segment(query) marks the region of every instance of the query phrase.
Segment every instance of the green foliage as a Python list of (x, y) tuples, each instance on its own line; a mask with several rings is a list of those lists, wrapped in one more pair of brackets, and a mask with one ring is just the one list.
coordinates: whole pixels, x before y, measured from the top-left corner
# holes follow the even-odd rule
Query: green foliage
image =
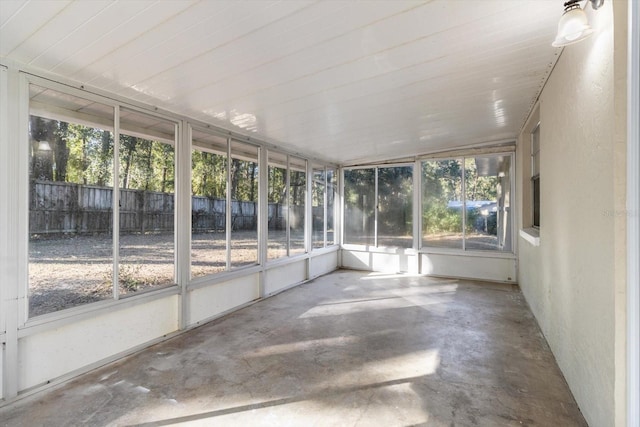
[(431, 204), (425, 209), (423, 209), (422, 219), (423, 221), (423, 233), (428, 234), (434, 234), (446, 232), (461, 232), (462, 228), (462, 218), (461, 211), (449, 208), (448, 208), (446, 203), (439, 202)]

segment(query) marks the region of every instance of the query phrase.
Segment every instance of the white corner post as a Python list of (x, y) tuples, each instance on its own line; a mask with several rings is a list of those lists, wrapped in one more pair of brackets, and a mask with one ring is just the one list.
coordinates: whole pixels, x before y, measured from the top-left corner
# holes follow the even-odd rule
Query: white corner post
[(629, 9), (628, 35), (627, 102), (627, 231), (627, 330), (627, 426), (632, 427), (640, 427), (640, 267), (639, 263), (640, 257), (640, 125), (639, 121), (640, 111), (640, 6), (637, 1), (630, 1), (628, 5)]

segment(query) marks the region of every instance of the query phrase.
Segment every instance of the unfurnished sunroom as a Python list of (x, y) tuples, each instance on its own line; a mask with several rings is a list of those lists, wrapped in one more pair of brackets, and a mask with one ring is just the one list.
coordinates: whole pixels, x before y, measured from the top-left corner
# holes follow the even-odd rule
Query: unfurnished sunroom
[[(97, 368), (207, 324), (245, 308), (278, 307), (277, 294), (298, 302), (299, 285), (322, 279), (321, 298), (330, 298), (331, 276), (356, 281), (335, 290), (335, 301), (297, 313), (292, 324), (303, 325), (313, 316), (336, 319), (322, 330), (351, 326), (323, 312), (361, 313), (354, 303), (401, 299), (422, 307), (410, 319), (444, 313), (450, 286), (478, 297), (467, 313), (517, 301), (533, 324), (577, 407), (576, 425), (638, 425), (638, 199), (638, 4), (621, 0), (537, 1), (160, 1), (7, 0), (0, 3), (0, 341), (1, 414)], [(299, 339), (304, 349), (361, 342), (362, 335)], [(432, 348), (425, 359), (409, 359), (433, 367), (430, 375), (447, 366), (446, 353)], [(425, 404), (414, 420), (437, 423), (438, 409)], [(483, 300), (473, 289), (514, 291)], [(561, 33), (577, 21), (585, 39)], [(434, 300), (424, 294), (431, 285), (447, 290)], [(285, 352), (284, 345), (273, 343), (255, 351)], [(392, 340), (365, 346), (363, 352), (394, 345)], [(286, 395), (283, 404), (306, 399)], [(412, 384), (411, 395), (421, 395), (420, 386)]]

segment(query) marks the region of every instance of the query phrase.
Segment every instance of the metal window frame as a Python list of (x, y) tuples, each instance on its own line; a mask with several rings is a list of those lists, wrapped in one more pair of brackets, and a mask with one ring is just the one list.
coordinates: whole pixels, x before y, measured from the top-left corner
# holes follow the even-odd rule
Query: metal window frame
[[(424, 158), (419, 160), (420, 170), (420, 175), (422, 172), (422, 163), (429, 161), (461, 160), (461, 166), (462, 230), (462, 249), (454, 248), (445, 248), (426, 246), (423, 245), (421, 221), (420, 220), (419, 251), (423, 252), (449, 254), (480, 254), (492, 257), (511, 257), (515, 256), (515, 247), (514, 238), (516, 229), (516, 225), (513, 216), (513, 211), (510, 212), (511, 216), (510, 224), (511, 234), (511, 251), (497, 250), (467, 250), (466, 245), (467, 236), (466, 229), (467, 216), (466, 203), (466, 163), (467, 159), (474, 159), (482, 157), (503, 157), (508, 156), (510, 159), (510, 170), (509, 189), (510, 193), (513, 197), (509, 208), (515, 207), (515, 181), (514, 177), (515, 165), (515, 153), (512, 151), (495, 151), (497, 152), (482, 153), (463, 155), (458, 156), (432, 157)], [(422, 179), (420, 179), (420, 211), (422, 214)]]
[[(379, 200), (379, 169), (402, 167), (410, 167), (412, 172), (412, 203), (415, 199), (414, 195), (415, 191), (415, 167), (416, 161), (412, 162), (408, 162), (368, 165), (362, 165), (342, 168), (340, 176), (341, 176), (341, 199), (344, 199), (344, 187), (345, 183), (344, 176), (344, 172), (352, 170), (374, 169), (374, 241), (373, 248), (378, 248), (378, 222)], [(344, 243), (344, 237), (345, 227), (341, 227), (341, 245), (368, 246), (368, 245), (349, 243)], [(344, 224), (344, 217), (345, 211), (343, 202), (341, 202), (341, 213), (340, 217), (342, 218), (341, 224)], [(415, 227), (414, 208), (412, 208), (412, 230), (415, 231)], [(412, 242), (412, 249), (416, 244)]]

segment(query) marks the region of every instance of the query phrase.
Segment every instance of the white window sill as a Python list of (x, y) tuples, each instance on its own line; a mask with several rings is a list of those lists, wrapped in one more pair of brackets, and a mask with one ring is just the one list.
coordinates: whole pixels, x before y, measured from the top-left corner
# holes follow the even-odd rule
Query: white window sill
[(540, 244), (539, 230), (534, 228), (528, 228), (524, 229), (519, 230), (519, 236), (534, 246), (539, 246)]

